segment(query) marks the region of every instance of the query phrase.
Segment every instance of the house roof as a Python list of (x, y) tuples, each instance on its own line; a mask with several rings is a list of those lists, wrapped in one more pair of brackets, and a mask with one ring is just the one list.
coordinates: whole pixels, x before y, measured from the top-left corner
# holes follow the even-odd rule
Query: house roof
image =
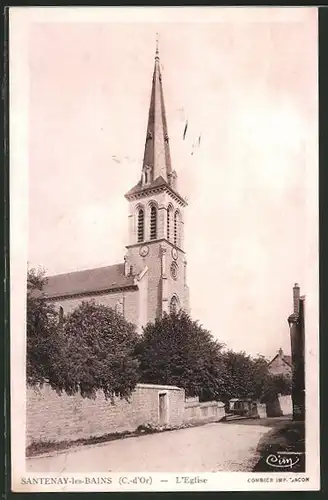
[(124, 276), (124, 264), (117, 264), (115, 265), (61, 274), (46, 277), (47, 281), (43, 289), (45, 295), (49, 298), (66, 297), (74, 295), (85, 294), (130, 287), (135, 284), (133, 276)]
[(283, 355), (283, 360), (288, 364), (291, 366), (292, 364), (292, 357), (289, 355)]
[(275, 359), (277, 359), (279, 357), (287, 364), (291, 367), (292, 365), (292, 357), (290, 355), (286, 355), (282, 353), (279, 353), (274, 356), (274, 358), (267, 364), (270, 365), (271, 365)]

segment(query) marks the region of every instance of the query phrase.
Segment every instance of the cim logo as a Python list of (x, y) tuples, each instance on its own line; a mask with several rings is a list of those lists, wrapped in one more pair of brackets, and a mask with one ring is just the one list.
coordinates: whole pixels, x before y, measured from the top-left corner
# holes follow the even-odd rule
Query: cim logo
[(267, 456), (266, 462), (268, 465), (275, 468), (286, 469), (288, 468), (291, 469), (300, 461), (300, 458), (297, 453), (285, 452), (278, 452), (275, 454), (271, 454)]

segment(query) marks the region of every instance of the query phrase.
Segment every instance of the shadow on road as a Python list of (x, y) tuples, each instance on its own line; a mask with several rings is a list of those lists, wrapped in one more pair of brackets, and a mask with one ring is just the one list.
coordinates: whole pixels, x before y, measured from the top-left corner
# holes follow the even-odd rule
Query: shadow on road
[(272, 429), (260, 439), (257, 450), (260, 455), (260, 459), (253, 469), (253, 472), (276, 472), (280, 473), (287, 472), (305, 472), (305, 426), (304, 422), (298, 422), (284, 419), (275, 424)]
[(263, 426), (270, 427), (274, 428), (283, 426), (287, 423), (292, 421), (292, 415), (286, 415), (281, 417), (262, 418), (252, 419), (243, 418), (236, 420), (223, 421), (222, 423), (231, 425), (235, 424), (242, 425), (248, 425)]

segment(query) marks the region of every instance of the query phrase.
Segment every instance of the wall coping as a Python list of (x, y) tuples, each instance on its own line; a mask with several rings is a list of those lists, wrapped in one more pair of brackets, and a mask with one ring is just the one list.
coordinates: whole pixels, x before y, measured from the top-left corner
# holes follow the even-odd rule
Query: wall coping
[(190, 402), (186, 401), (185, 404), (185, 408), (189, 408), (198, 407), (200, 406), (200, 403), (196, 401), (192, 401)]
[(221, 408), (225, 406), (223, 402), (219, 401), (201, 402), (193, 401), (187, 402), (189, 401), (185, 401), (185, 408), (202, 407), (200, 408), (209, 407), (213, 407), (217, 406), (217, 407)]
[(149, 384), (137, 384), (135, 389), (142, 388), (160, 390), (175, 390), (184, 391), (184, 389), (176, 386), (163, 385)]
[[(183, 392), (184, 392), (184, 389), (176, 386), (163, 385), (151, 384), (143, 384), (141, 383), (136, 385), (133, 391), (134, 392), (137, 388), (144, 389), (165, 390), (177, 390)], [(44, 388), (49, 389), (54, 392), (56, 392), (50, 385), (49, 383), (45, 382), (42, 388), (40, 387), (32, 387), (27, 385), (25, 389), (30, 390), (39, 393), (40, 391), (41, 393)]]

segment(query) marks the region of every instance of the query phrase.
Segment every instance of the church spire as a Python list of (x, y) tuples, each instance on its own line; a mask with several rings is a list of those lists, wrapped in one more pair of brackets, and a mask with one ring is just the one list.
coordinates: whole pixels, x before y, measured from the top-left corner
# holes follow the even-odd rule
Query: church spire
[(168, 133), (163, 91), (160, 64), (158, 41), (157, 36), (156, 45), (155, 58), (151, 94), (151, 98), (148, 117), (148, 122), (142, 171), (143, 173), (143, 183), (154, 182), (158, 177), (162, 177), (166, 182), (170, 183), (172, 171)]

